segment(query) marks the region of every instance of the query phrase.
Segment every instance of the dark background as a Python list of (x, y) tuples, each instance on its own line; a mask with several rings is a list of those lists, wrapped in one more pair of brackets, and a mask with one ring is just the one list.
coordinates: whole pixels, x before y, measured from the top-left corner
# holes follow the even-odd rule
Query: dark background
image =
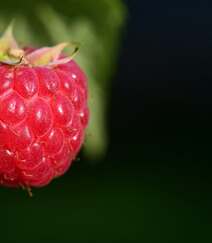
[[(196, 217), (189, 223), (185, 223), (189, 216), (183, 212), (179, 213), (180, 205), (171, 209), (176, 216), (175, 220), (180, 217), (182, 226), (176, 225), (177, 234), (181, 239), (168, 239), (174, 242), (184, 241), (192, 242), (197, 240), (197, 235), (206, 239), (210, 235), (202, 233), (207, 227), (211, 227), (210, 215), (211, 203), (211, 163), (212, 155), (211, 151), (212, 123), (211, 111), (212, 99), (211, 93), (212, 87), (211, 78), (212, 16), (212, 9), (208, 1), (183, 1), (125, 1), (129, 7), (130, 14), (128, 24), (129, 28), (124, 41), (119, 68), (116, 78), (113, 92), (112, 113), (110, 118), (112, 142), (110, 149), (110, 156), (118, 161), (119, 165), (128, 167), (129, 163), (139, 176), (139, 180), (145, 177), (151, 185), (152, 181), (163, 191), (169, 190), (176, 200), (181, 200), (191, 208), (198, 205), (192, 216)], [(190, 239), (183, 239), (192, 227), (193, 232)], [(184, 228), (185, 232), (180, 231)]]
[(139, 1), (127, 1), (130, 13), (129, 22), (129, 28), (123, 46), (118, 73), (114, 83), (111, 123), (112, 137), (115, 145), (113, 153), (122, 154), (117, 148), (119, 144), (121, 150), (129, 145), (141, 145), (149, 144), (176, 154), (179, 160), (185, 157), (189, 160), (211, 160), (210, 148), (211, 128), (211, 67), (212, 23), (211, 10), (206, 1), (150, 1), (143, 3)]
[(211, 242), (211, 163), (212, 155), (211, 151), (212, 123), (211, 111), (212, 107), (211, 82), (212, 10), (207, 1), (142, 1), (131, 0), (125, 1), (129, 8), (128, 25), (125, 31), (119, 59), (118, 69), (113, 79), (113, 88), (112, 99), (108, 113), (109, 120), (110, 142), (106, 158), (96, 165), (91, 165), (83, 158), (62, 178), (54, 182), (48, 187), (34, 191), (34, 199), (29, 198), (23, 193), (19, 191), (12, 192), (7, 189), (1, 189), (1, 228), (3, 242), (140, 242)]
[[(210, 180), (211, 158), (211, 137), (212, 133), (211, 126), (211, 105), (212, 101), (211, 94), (211, 74), (212, 20), (211, 9), (207, 1), (149, 1), (144, 3), (137, 1), (126, 1), (129, 7), (130, 14), (129, 21), (129, 28), (123, 46), (123, 51), (121, 55), (119, 69), (115, 81), (112, 104), (111, 126), (112, 143), (111, 148), (111, 155), (126, 161), (133, 158), (141, 158), (136, 160), (142, 166), (150, 167), (155, 166), (161, 170), (170, 170), (174, 173), (186, 176), (198, 175), (200, 180)], [(126, 152), (130, 149), (132, 153)]]

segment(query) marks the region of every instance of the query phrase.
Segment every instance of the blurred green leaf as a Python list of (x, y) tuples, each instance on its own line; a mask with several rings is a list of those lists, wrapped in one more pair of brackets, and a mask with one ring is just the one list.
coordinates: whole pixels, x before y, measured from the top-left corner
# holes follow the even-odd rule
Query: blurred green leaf
[(122, 30), (125, 22), (126, 10), (121, 0), (91, 0), (87, 1), (79, 0), (64, 0), (59, 2), (55, 0), (49, 1), (44, 1), (38, 4), (36, 0), (27, 2), (20, 0), (18, 6), (15, 2), (12, 10), (10, 1), (4, 3), (0, 11), (0, 30), (1, 32), (13, 17), (16, 21), (16, 34), (22, 43), (36, 45), (52, 45), (64, 41), (76, 41), (81, 43), (81, 48), (76, 60), (85, 71), (89, 80), (89, 89), (90, 97), (89, 104), (91, 112), (91, 118), (85, 145), (84, 150), (87, 155), (92, 159), (96, 159), (104, 155), (107, 150), (108, 141), (107, 128), (107, 119), (106, 115), (108, 102), (110, 98), (111, 77), (115, 69), (119, 43)]

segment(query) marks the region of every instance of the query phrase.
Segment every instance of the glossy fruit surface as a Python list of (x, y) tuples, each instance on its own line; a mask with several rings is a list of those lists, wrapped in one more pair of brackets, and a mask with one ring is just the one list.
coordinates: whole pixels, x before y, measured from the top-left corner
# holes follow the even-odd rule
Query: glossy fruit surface
[(66, 172), (77, 155), (84, 141), (85, 129), (88, 123), (89, 117), (89, 112), (87, 104), (87, 83), (85, 75), (78, 65), (72, 59), (69, 62), (56, 65), (30, 65), (24, 64), (10, 65), (3, 63), (0, 64), (0, 184), (6, 186), (15, 186), (40, 187), (46, 185), (54, 178), (62, 175)]

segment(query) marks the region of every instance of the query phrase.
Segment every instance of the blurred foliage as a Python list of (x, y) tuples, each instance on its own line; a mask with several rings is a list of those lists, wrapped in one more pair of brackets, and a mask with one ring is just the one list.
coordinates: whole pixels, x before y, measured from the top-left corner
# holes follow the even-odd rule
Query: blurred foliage
[(52, 45), (64, 41), (75, 41), (81, 44), (80, 52), (75, 58), (82, 68), (85, 70), (89, 80), (89, 85), (91, 118), (85, 145), (85, 151), (87, 156), (91, 159), (97, 159), (104, 155), (106, 151), (108, 142), (107, 131), (107, 120), (106, 116), (107, 110), (107, 105), (110, 98), (110, 80), (116, 66), (116, 62), (121, 33), (125, 23), (126, 10), (121, 0), (65, 0), (59, 1), (55, 0), (49, 1), (27, 1), (23, 0), (15, 1), (8, 0), (1, 3), (0, 16), (0, 31), (2, 32), (11, 20), (15, 18), (15, 34), (20, 43), (24, 43), (24, 45), (43, 46)]

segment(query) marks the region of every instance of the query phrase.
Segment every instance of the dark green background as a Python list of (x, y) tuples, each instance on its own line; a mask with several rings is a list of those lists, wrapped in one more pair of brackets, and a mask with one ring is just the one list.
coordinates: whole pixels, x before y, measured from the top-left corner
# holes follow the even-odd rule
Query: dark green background
[[(10, 191), (6, 189), (1, 189), (1, 235), (3, 242), (126, 242), (210, 242), (211, 236), (211, 220), (209, 210), (211, 206), (211, 197), (209, 193), (210, 187), (196, 174), (187, 169), (187, 174), (176, 172), (174, 168), (165, 171), (159, 160), (157, 166), (153, 161), (144, 162), (137, 157), (126, 162), (110, 160), (93, 167), (86, 165), (81, 161), (75, 164), (67, 175), (44, 189), (34, 190), (34, 197), (30, 198), (22, 191)], [(140, 166), (136, 161), (142, 164), (146, 162), (146, 166)]]
[[(33, 190), (34, 197), (30, 199), (24, 191), (1, 188), (0, 193), (1, 216), (0, 231), (0, 242), (145, 242), (192, 242), (212, 242), (212, 224), (211, 215), (212, 200), (211, 165), (212, 110), (211, 81), (211, 39), (212, 20), (211, 9), (206, 1), (146, 1), (125, 1), (128, 7), (129, 14), (124, 32), (121, 51), (119, 56), (117, 72), (113, 78), (112, 93), (109, 100), (110, 107), (107, 112), (107, 133), (110, 138), (106, 155), (101, 159), (90, 159), (85, 155), (80, 155), (80, 160), (76, 161), (68, 173), (45, 188)], [(93, 6), (92, 12), (101, 17), (101, 12), (95, 11)], [(65, 7), (58, 4), (60, 11)], [(88, 5), (89, 1), (83, 1)]]

